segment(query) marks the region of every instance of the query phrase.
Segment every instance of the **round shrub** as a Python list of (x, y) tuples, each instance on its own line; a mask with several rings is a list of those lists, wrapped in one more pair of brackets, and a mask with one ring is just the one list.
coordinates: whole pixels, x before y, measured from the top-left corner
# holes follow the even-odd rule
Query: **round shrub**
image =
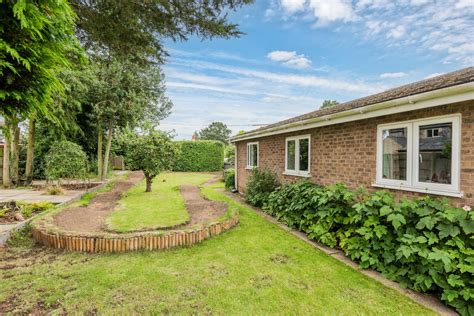
[(227, 190), (231, 190), (235, 188), (235, 169), (226, 169), (224, 173), (224, 177), (225, 187)]
[(217, 171), (222, 170), (224, 161), (224, 144), (219, 141), (210, 141), (205, 140), (201, 141), (180, 141), (175, 143), (179, 150), (174, 162), (173, 171), (194, 172), (200, 172)]
[(87, 174), (87, 156), (80, 146), (72, 142), (64, 140), (53, 143), (46, 156), (45, 173), (47, 180), (73, 179), (85, 179)]
[(260, 207), (264, 205), (267, 201), (270, 194), (272, 192), (280, 185), (276, 176), (272, 171), (264, 169), (254, 168), (247, 184), (245, 195), (247, 202), (254, 206)]

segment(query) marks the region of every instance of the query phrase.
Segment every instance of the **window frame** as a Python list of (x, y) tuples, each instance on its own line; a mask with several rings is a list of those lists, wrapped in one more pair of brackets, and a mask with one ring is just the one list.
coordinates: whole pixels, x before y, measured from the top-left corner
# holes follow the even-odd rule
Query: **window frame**
[[(259, 164), (259, 142), (251, 142), (247, 143), (247, 154), (246, 169), (249, 169), (258, 168)], [(250, 146), (254, 146), (252, 145), (256, 145), (257, 151), (256, 150), (257, 160), (256, 158), (257, 163), (255, 166), (251, 165), (250, 164), (251, 161), (250, 156)]]
[[(460, 162), (461, 152), (461, 114), (454, 114), (413, 120), (386, 124), (381, 124), (377, 126), (376, 175), (376, 182), (374, 186), (379, 187), (404, 190), (408, 191), (449, 196), (462, 197), (463, 193), (460, 190), (460, 184), (461, 166)], [(422, 182), (419, 181), (419, 141), (420, 127), (425, 125), (440, 124), (443, 123), (452, 123), (452, 141), (451, 164), (451, 184), (446, 184)], [(383, 130), (395, 128), (403, 128), (407, 127), (407, 181), (401, 180), (383, 179)]]
[[(311, 134), (302, 135), (287, 137), (285, 139), (285, 163), (284, 170), (286, 170), (282, 173), (286, 175), (306, 177), (310, 177), (311, 163)], [(300, 171), (300, 163), (299, 159), (300, 153), (300, 140), (307, 139), (308, 141), (308, 171)], [(288, 169), (288, 141), (295, 141), (295, 170)]]

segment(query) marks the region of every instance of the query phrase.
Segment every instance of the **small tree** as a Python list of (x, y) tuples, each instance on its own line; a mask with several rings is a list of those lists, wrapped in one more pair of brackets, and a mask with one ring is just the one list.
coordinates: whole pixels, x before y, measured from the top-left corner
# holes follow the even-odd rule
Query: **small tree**
[(165, 170), (169, 170), (171, 167), (173, 159), (176, 153), (176, 147), (171, 140), (170, 136), (166, 133), (151, 129), (142, 134), (130, 131), (126, 132), (121, 137), (125, 144), (124, 145), (126, 159), (128, 167), (132, 170), (142, 170), (146, 179), (146, 192), (151, 192), (151, 187), (153, 179), (161, 172)]
[(87, 156), (80, 146), (70, 141), (62, 140), (64, 141), (59, 141), (53, 144), (46, 157), (45, 173), (48, 180), (57, 180), (58, 182), (62, 179), (85, 179), (87, 175)]

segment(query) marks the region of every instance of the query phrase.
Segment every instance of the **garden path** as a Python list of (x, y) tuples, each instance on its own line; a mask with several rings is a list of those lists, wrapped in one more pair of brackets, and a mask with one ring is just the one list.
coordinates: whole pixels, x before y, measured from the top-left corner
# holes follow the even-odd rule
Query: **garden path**
[(123, 192), (125, 192), (134, 185), (144, 178), (143, 173), (144, 172), (138, 171), (130, 173), (128, 179), (119, 180), (110, 191), (101, 193), (94, 197), (87, 206), (70, 207), (58, 213), (54, 218), (55, 224), (59, 227), (70, 231), (87, 232), (93, 232), (102, 231), (107, 217), (114, 209)]

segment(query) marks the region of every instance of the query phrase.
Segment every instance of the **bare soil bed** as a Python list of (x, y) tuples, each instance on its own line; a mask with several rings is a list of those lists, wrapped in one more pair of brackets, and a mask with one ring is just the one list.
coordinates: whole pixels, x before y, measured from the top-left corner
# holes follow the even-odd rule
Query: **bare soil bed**
[(200, 223), (209, 222), (217, 219), (225, 214), (227, 210), (227, 204), (223, 202), (213, 201), (208, 200), (202, 197), (199, 187), (192, 185), (180, 185), (180, 191), (185, 201), (186, 208), (189, 214), (190, 218), (189, 222), (183, 225), (180, 225), (179, 228), (184, 228), (191, 227), (195, 225)]
[(140, 170), (136, 172), (132, 172), (127, 179), (118, 181), (110, 191), (97, 194), (90, 202), (87, 206), (83, 206), (67, 208), (54, 216), (54, 221), (55, 225), (66, 230), (82, 232), (93, 232), (102, 231), (104, 226), (105, 220), (109, 214), (113, 211), (116, 206), (118, 201), (121, 197), (122, 193), (126, 191), (144, 178), (143, 174)]

